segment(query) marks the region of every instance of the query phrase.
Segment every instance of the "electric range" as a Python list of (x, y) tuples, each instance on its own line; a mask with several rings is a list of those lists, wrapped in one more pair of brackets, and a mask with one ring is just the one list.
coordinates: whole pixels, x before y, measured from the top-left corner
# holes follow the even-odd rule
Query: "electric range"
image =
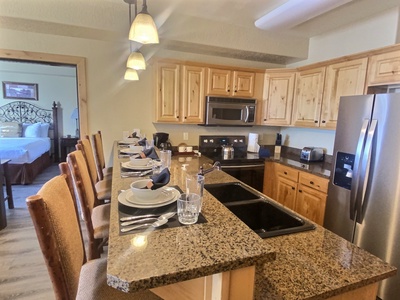
[[(246, 137), (241, 135), (224, 136), (218, 135), (201, 135), (199, 138), (199, 150), (201, 154), (213, 160), (213, 162), (220, 161), (222, 170), (239, 180), (251, 186), (262, 193), (264, 170), (264, 159), (259, 157), (258, 153), (251, 153), (247, 152)], [(232, 145), (234, 149), (234, 154), (233, 158), (224, 158), (222, 151), (222, 145)]]

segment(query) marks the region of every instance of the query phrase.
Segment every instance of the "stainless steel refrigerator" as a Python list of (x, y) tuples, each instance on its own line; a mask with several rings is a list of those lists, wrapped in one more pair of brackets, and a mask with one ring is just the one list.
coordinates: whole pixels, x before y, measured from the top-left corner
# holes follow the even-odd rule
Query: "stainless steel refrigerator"
[[(334, 146), (332, 174), (329, 186), (324, 225), (325, 227), (394, 266), (400, 269), (400, 94), (383, 94), (356, 96), (347, 96), (341, 98)], [(400, 299), (400, 274), (382, 281), (378, 293), (379, 298), (386, 300)]]

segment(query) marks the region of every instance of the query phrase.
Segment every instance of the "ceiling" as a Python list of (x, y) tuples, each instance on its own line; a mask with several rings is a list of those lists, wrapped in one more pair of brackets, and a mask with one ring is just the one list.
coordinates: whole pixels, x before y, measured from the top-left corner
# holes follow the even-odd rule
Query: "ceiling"
[[(394, 7), (400, 6), (400, 0), (354, 0), (331, 11), (284, 31), (267, 31), (256, 28), (253, 22), (288, 0), (147, 0), (148, 10), (153, 17), (159, 29), (160, 43), (157, 47), (173, 51), (187, 52), (277, 64), (285, 64), (307, 58), (309, 38), (361, 20), (367, 19)], [(121, 0), (7, 0), (0, 0), (0, 28), (81, 38), (126, 43), (129, 26), (128, 4)], [(138, 0), (139, 5), (138, 9), (141, 10), (142, 0)]]

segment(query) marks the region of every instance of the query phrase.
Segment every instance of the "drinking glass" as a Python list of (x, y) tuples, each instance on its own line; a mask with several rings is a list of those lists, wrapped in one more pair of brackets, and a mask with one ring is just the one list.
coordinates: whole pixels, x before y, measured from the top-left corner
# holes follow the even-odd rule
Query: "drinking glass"
[(197, 194), (200, 196), (200, 213), (203, 199), (203, 194), (205, 177), (203, 175), (195, 174), (187, 174), (186, 177), (186, 193), (188, 194), (192, 193)]
[(194, 224), (198, 221), (198, 217), (200, 212), (200, 205), (201, 203), (199, 194), (189, 193), (190, 194), (184, 193), (183, 192), (177, 200), (177, 206), (178, 220), (180, 223), (185, 225)]
[(160, 153), (161, 169), (169, 168), (170, 170), (171, 164), (171, 150), (161, 150)]

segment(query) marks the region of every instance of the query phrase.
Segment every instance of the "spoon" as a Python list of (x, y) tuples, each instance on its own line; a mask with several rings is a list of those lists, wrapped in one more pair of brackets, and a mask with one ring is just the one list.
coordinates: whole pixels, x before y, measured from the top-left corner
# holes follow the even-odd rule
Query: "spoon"
[(146, 222), (154, 220), (154, 221), (166, 219), (167, 220), (174, 216), (177, 213), (173, 212), (169, 212), (164, 214), (163, 214), (158, 217), (159, 218), (154, 217), (150, 217), (139, 219), (141, 220), (126, 221), (121, 223), (121, 226), (128, 226), (134, 224)]
[(121, 229), (121, 232), (126, 232), (142, 227), (147, 227), (147, 226), (155, 228), (163, 225), (167, 223), (168, 221), (168, 219), (162, 219), (157, 221), (153, 223), (147, 223), (134, 226), (130, 227), (125, 227)]

